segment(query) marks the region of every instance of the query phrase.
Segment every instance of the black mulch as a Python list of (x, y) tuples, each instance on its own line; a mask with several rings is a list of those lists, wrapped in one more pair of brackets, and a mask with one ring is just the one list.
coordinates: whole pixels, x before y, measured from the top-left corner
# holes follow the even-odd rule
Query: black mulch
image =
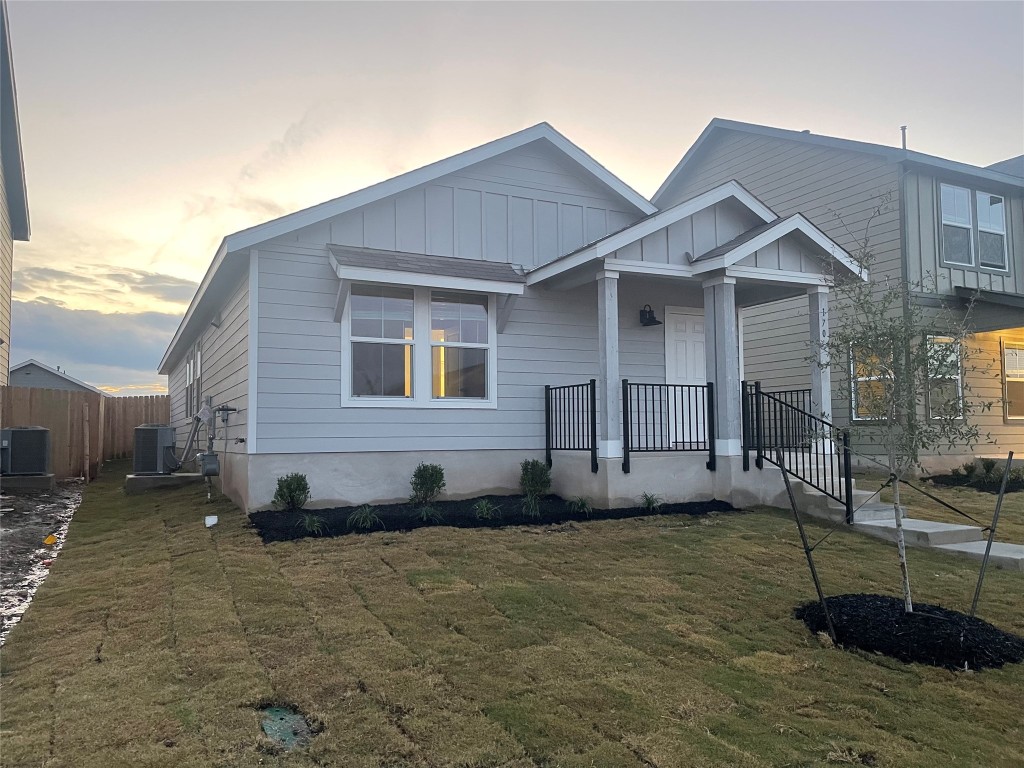
[[(998, 494), (1002, 484), (1002, 476), (986, 475), (977, 473), (969, 476), (964, 474), (945, 474), (932, 476), (927, 478), (932, 484), (948, 487), (966, 487), (993, 494)], [(1006, 493), (1024, 492), (1024, 476), (1014, 474), (1007, 480)]]
[[(839, 644), (889, 656), (905, 662), (917, 662), (954, 670), (968, 668), (978, 670), (1024, 661), (1024, 638), (1001, 630), (984, 621), (959, 612), (924, 603), (915, 603), (913, 613), (906, 614), (902, 598), (872, 594), (848, 594), (826, 598)], [(828, 632), (823, 612), (818, 601), (799, 606), (793, 614), (803, 621), (812, 632)]]
[[(440, 525), (462, 528), (496, 528), (510, 526), (535, 525), (548, 526), (575, 521), (619, 519), (659, 515), (679, 515), (698, 516), (716, 512), (737, 511), (729, 503), (717, 500), (661, 505), (655, 512), (639, 507), (592, 510), (590, 514), (572, 511), (565, 500), (551, 494), (540, 500), (540, 516), (535, 518), (526, 515), (521, 511), (523, 496), (482, 496), (499, 510), (491, 519), (479, 519), (474, 506), (479, 499), (434, 502), (431, 506), (436, 512), (430, 519), (423, 520), (418, 509), (408, 503), (380, 505), (371, 507), (380, 520), (373, 530), (404, 531), (422, 527)], [(321, 531), (311, 531), (305, 520), (303, 512), (295, 513), (272, 510), (252, 512), (249, 518), (264, 542), (293, 540), (311, 536), (335, 536), (372, 531), (354, 530), (349, 526), (349, 516), (359, 508), (350, 506), (308, 511), (321, 520)]]

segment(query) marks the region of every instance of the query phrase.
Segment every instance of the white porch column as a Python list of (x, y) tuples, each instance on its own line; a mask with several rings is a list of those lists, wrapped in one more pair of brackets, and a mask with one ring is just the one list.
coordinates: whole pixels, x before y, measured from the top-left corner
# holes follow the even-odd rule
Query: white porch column
[(716, 418), (715, 453), (720, 456), (737, 456), (741, 454), (742, 432), (742, 422), (740, 408), (740, 388), (738, 322), (735, 294), (735, 278), (724, 276), (708, 279), (702, 283), (704, 290), (706, 371), (707, 380), (715, 385), (714, 401)]
[(830, 368), (826, 365), (828, 357), (823, 347), (827, 343), (829, 336), (829, 288), (825, 286), (814, 286), (808, 289), (809, 319), (810, 342), (813, 358), (811, 362), (811, 410), (814, 415), (831, 422), (832, 418), (832, 394)]
[(598, 402), (599, 430), (598, 456), (604, 458), (615, 458), (622, 457), (621, 415), (620, 396), (621, 383), (619, 369), (618, 271), (602, 271), (597, 276), (598, 306), (599, 357)]

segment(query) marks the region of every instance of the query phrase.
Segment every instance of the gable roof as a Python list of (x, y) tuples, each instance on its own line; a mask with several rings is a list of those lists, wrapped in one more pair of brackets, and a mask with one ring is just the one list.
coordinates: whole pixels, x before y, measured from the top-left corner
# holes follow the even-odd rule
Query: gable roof
[(683, 170), (699, 153), (704, 144), (713, 136), (727, 130), (779, 139), (801, 142), (830, 148), (876, 155), (890, 162), (908, 162), (933, 168), (942, 171), (962, 174), (1009, 186), (1024, 187), (1024, 179), (993, 167), (984, 168), (914, 151), (883, 145), (813, 134), (808, 131), (796, 131), (718, 118), (714, 118), (684, 155), (651, 199), (655, 206), (671, 188)]
[(1024, 154), (1016, 157), (1010, 158), (985, 167), (989, 170), (1024, 178)]
[(30, 238), (30, 223), (17, 104), (17, 95), (13, 67), (13, 58), (9, 35), (9, 24), (6, 0), (0, 0), (0, 155), (3, 165), (3, 176), (13, 239), (24, 241)]
[(46, 365), (34, 359), (30, 359), (10, 368), (10, 375), (22, 369), (30, 366), (34, 366), (76, 385), (108, 398), (109, 394), (97, 388), (56, 369)]
[(222, 241), (160, 363), (158, 371), (165, 375), (185, 339), (190, 340), (197, 324), (194, 320), (210, 287), (229, 255), (304, 227), (323, 221), (443, 177), (536, 141), (546, 141), (590, 176), (605, 186), (642, 214), (653, 214), (657, 209), (651, 203), (547, 123), (543, 122), (523, 130), (343, 196), (228, 235)]
[(635, 242), (671, 224), (693, 215), (699, 211), (731, 198), (735, 199), (765, 223), (777, 220), (776, 214), (738, 182), (731, 180), (710, 190), (671, 207), (648, 216), (616, 232), (610, 234), (533, 270), (528, 273), (528, 282), (532, 284), (549, 278), (592, 260), (598, 259)]

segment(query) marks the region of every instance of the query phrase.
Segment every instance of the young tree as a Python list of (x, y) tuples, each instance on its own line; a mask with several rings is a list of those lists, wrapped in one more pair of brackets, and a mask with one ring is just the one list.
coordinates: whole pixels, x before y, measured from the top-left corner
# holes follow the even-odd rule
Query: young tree
[[(850, 431), (862, 442), (874, 443), (887, 465), (892, 482), (898, 554), (906, 612), (913, 610), (900, 501), (900, 482), (919, 467), (922, 453), (975, 445), (982, 436), (972, 416), (993, 406), (972, 397), (966, 373), (973, 370), (969, 327), (972, 305), (965, 308), (941, 301), (925, 303), (917, 299), (923, 294), (938, 298), (932, 279), (911, 284), (896, 276), (871, 273), (873, 268), (881, 272), (873, 253), (870, 238), (872, 224), (891, 208), (891, 193), (881, 194), (859, 238), (846, 227), (857, 246), (850, 252), (871, 277), (870, 282), (851, 275), (834, 274), (833, 281), (837, 320), (832, 323), (831, 334), (814, 349), (819, 364), (849, 374), (836, 377), (839, 391), (851, 401)], [(836, 219), (846, 226), (839, 214), (833, 212)]]

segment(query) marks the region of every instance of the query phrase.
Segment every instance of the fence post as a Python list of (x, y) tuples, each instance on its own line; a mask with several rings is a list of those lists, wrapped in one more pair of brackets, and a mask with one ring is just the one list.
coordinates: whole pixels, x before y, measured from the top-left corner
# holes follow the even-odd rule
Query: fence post
[(546, 465), (550, 468), (552, 464), (551, 440), (552, 436), (551, 413), (551, 385), (544, 385), (545, 414), (545, 455)]
[(761, 386), (760, 380), (754, 383), (754, 416), (755, 422), (754, 427), (756, 446), (756, 457), (755, 464), (758, 469), (763, 469), (764, 446), (763, 441), (763, 412)]
[(591, 461), (591, 469), (592, 473), (598, 473), (597, 449), (598, 445), (597, 422), (596, 383), (596, 379), (591, 379), (589, 384), (590, 398), (590, 429), (591, 439), (590, 443)]
[(853, 500), (852, 475), (852, 465), (850, 443), (850, 433), (848, 429), (844, 429), (842, 433), (843, 457), (844, 488), (845, 496), (846, 520), (847, 524), (852, 524), (854, 515)]
[(83, 476), (87, 484), (90, 481), (90, 429), (89, 408), (88, 399), (83, 397), (83, 425), (82, 429), (83, 439), (83, 469), (84, 467)]
[(630, 474), (630, 453), (631, 431), (631, 408), (629, 394), (629, 384), (627, 379), (622, 379), (622, 437), (623, 453), (622, 470), (624, 474)]
[(708, 441), (709, 458), (706, 464), (706, 468), (711, 471), (716, 471), (716, 451), (715, 447), (716, 433), (715, 423), (716, 415), (715, 409), (714, 386), (714, 382), (706, 382), (707, 409), (708, 413), (706, 432)]

